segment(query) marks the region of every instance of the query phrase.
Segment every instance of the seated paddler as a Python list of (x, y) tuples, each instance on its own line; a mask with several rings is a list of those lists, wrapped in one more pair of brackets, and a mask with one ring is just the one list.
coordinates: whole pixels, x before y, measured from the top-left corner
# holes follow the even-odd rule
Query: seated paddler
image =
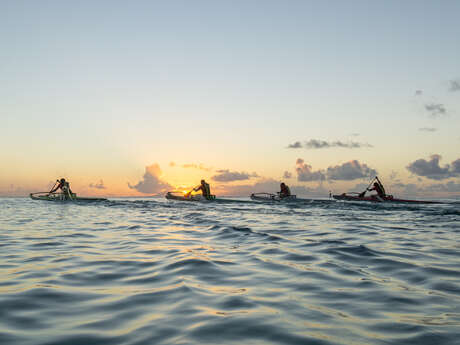
[(374, 194), (370, 196), (373, 197), (383, 200), (387, 197), (384, 187), (380, 180), (376, 177), (372, 188), (367, 188), (364, 192), (360, 194), (360, 197), (364, 197), (365, 192), (367, 191), (372, 192), (370, 191), (374, 191), (378, 194)]
[(67, 182), (64, 178), (60, 178), (62, 179), (56, 181), (57, 185), (55, 185), (55, 187), (51, 189), (50, 194), (55, 192), (60, 189), (66, 199), (68, 198), (72, 198), (72, 191), (71, 191), (69, 182)]
[(289, 188), (283, 181), (280, 185), (280, 192), (278, 193), (280, 198), (283, 198), (291, 196), (291, 193)]
[(194, 192), (200, 191), (201, 190), (203, 197), (207, 199), (208, 200), (212, 199), (213, 197), (211, 194), (210, 189), (210, 185), (203, 179), (202, 178), (200, 185), (193, 189)]

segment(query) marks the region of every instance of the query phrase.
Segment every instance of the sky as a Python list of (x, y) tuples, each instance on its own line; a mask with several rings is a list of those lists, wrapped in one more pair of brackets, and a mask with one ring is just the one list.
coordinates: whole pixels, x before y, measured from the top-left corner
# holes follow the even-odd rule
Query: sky
[(0, 129), (0, 196), (12, 196), (48, 190), (57, 178), (65, 177), (79, 195), (138, 196), (161, 194), (168, 190), (191, 188), (204, 177), (217, 195), (247, 195), (253, 192), (276, 192), (283, 180), (299, 195), (326, 196), (330, 192), (361, 191), (377, 174), (390, 192), (396, 196), (460, 197), (460, 27), (458, 23), (459, 1), (276, 1), (267, 0), (205, 1), (42, 1), (2, 0), (0, 4)]

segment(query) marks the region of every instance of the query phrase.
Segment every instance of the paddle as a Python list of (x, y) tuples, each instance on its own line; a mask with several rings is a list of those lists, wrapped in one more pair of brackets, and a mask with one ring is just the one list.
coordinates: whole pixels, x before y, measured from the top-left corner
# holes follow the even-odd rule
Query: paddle
[(376, 177), (378, 176), (374, 177), (364, 191), (361, 193), (359, 195), (360, 198), (363, 198), (366, 192), (372, 184), (376, 178), (378, 181), (378, 177)]
[(57, 182), (58, 184), (59, 180), (56, 180), (55, 184), (53, 186), (50, 191), (49, 193), (48, 191), (48, 195), (52, 193), (53, 190), (56, 185)]
[(184, 195), (184, 197), (189, 198), (190, 198), (192, 192), (194, 192), (197, 187), (194, 188), (190, 191)]

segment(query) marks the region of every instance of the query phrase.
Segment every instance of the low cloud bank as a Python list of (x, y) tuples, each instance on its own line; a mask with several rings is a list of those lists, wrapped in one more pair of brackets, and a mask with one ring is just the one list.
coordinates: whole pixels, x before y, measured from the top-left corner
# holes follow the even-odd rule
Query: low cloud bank
[(136, 184), (132, 186), (128, 181), (128, 188), (136, 190), (141, 193), (148, 194), (161, 193), (166, 191), (172, 189), (172, 186), (166, 182), (165, 182), (160, 179), (162, 172), (159, 165), (157, 163), (145, 167), (145, 172), (143, 176), (143, 179)]
[(105, 187), (103, 180), (101, 178), (100, 181), (97, 183), (93, 183), (95, 184), (91, 183), (89, 184), (89, 188), (100, 189), (106, 189), (106, 185)]
[(371, 178), (377, 175), (377, 171), (369, 167), (365, 164), (361, 163), (357, 160), (353, 160), (333, 167), (328, 167), (327, 172), (327, 176), (329, 180), (337, 180), (348, 181), (363, 178)]
[[(267, 178), (257, 182), (253, 184), (235, 185), (229, 186), (217, 186), (213, 189), (220, 195), (235, 196), (248, 196), (253, 193), (257, 193), (266, 192), (275, 194), (275, 193), (280, 191), (280, 181), (275, 180)], [(321, 186), (313, 188), (308, 187), (299, 185), (290, 185), (290, 189), (292, 194), (299, 196), (318, 197), (327, 197), (329, 191)]]
[(428, 161), (424, 159), (419, 159), (409, 164), (406, 168), (413, 174), (435, 180), (441, 180), (453, 177), (457, 177), (460, 176), (460, 159), (455, 160), (451, 164), (447, 164), (441, 167), (439, 163), (442, 157), (437, 154), (433, 154)]
[(371, 178), (377, 175), (377, 171), (371, 168), (365, 164), (355, 160), (338, 165), (328, 167), (327, 170), (313, 170), (311, 165), (305, 163), (303, 159), (297, 158), (296, 164), (297, 180), (302, 182), (319, 181), (319, 182), (327, 180), (334, 181), (348, 181), (363, 178)]

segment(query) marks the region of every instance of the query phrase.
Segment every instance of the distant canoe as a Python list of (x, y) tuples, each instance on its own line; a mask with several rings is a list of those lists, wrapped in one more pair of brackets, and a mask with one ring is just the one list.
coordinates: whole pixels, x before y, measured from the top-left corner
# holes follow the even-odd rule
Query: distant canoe
[(348, 201), (357, 201), (374, 202), (381, 203), (379, 202), (398, 203), (402, 203), (423, 204), (438, 204), (441, 202), (434, 201), (412, 200), (394, 198), (390, 196), (382, 198), (376, 196), (360, 197), (357, 195), (352, 195), (344, 193), (339, 195), (333, 195), (333, 198), (337, 200)]
[(30, 198), (34, 200), (50, 201), (61, 202), (69, 202), (73, 201), (82, 202), (95, 202), (104, 201), (108, 200), (106, 198), (84, 197), (80, 197), (73, 193), (71, 198), (66, 197), (63, 193), (53, 193), (42, 192), (38, 193), (30, 193)]

